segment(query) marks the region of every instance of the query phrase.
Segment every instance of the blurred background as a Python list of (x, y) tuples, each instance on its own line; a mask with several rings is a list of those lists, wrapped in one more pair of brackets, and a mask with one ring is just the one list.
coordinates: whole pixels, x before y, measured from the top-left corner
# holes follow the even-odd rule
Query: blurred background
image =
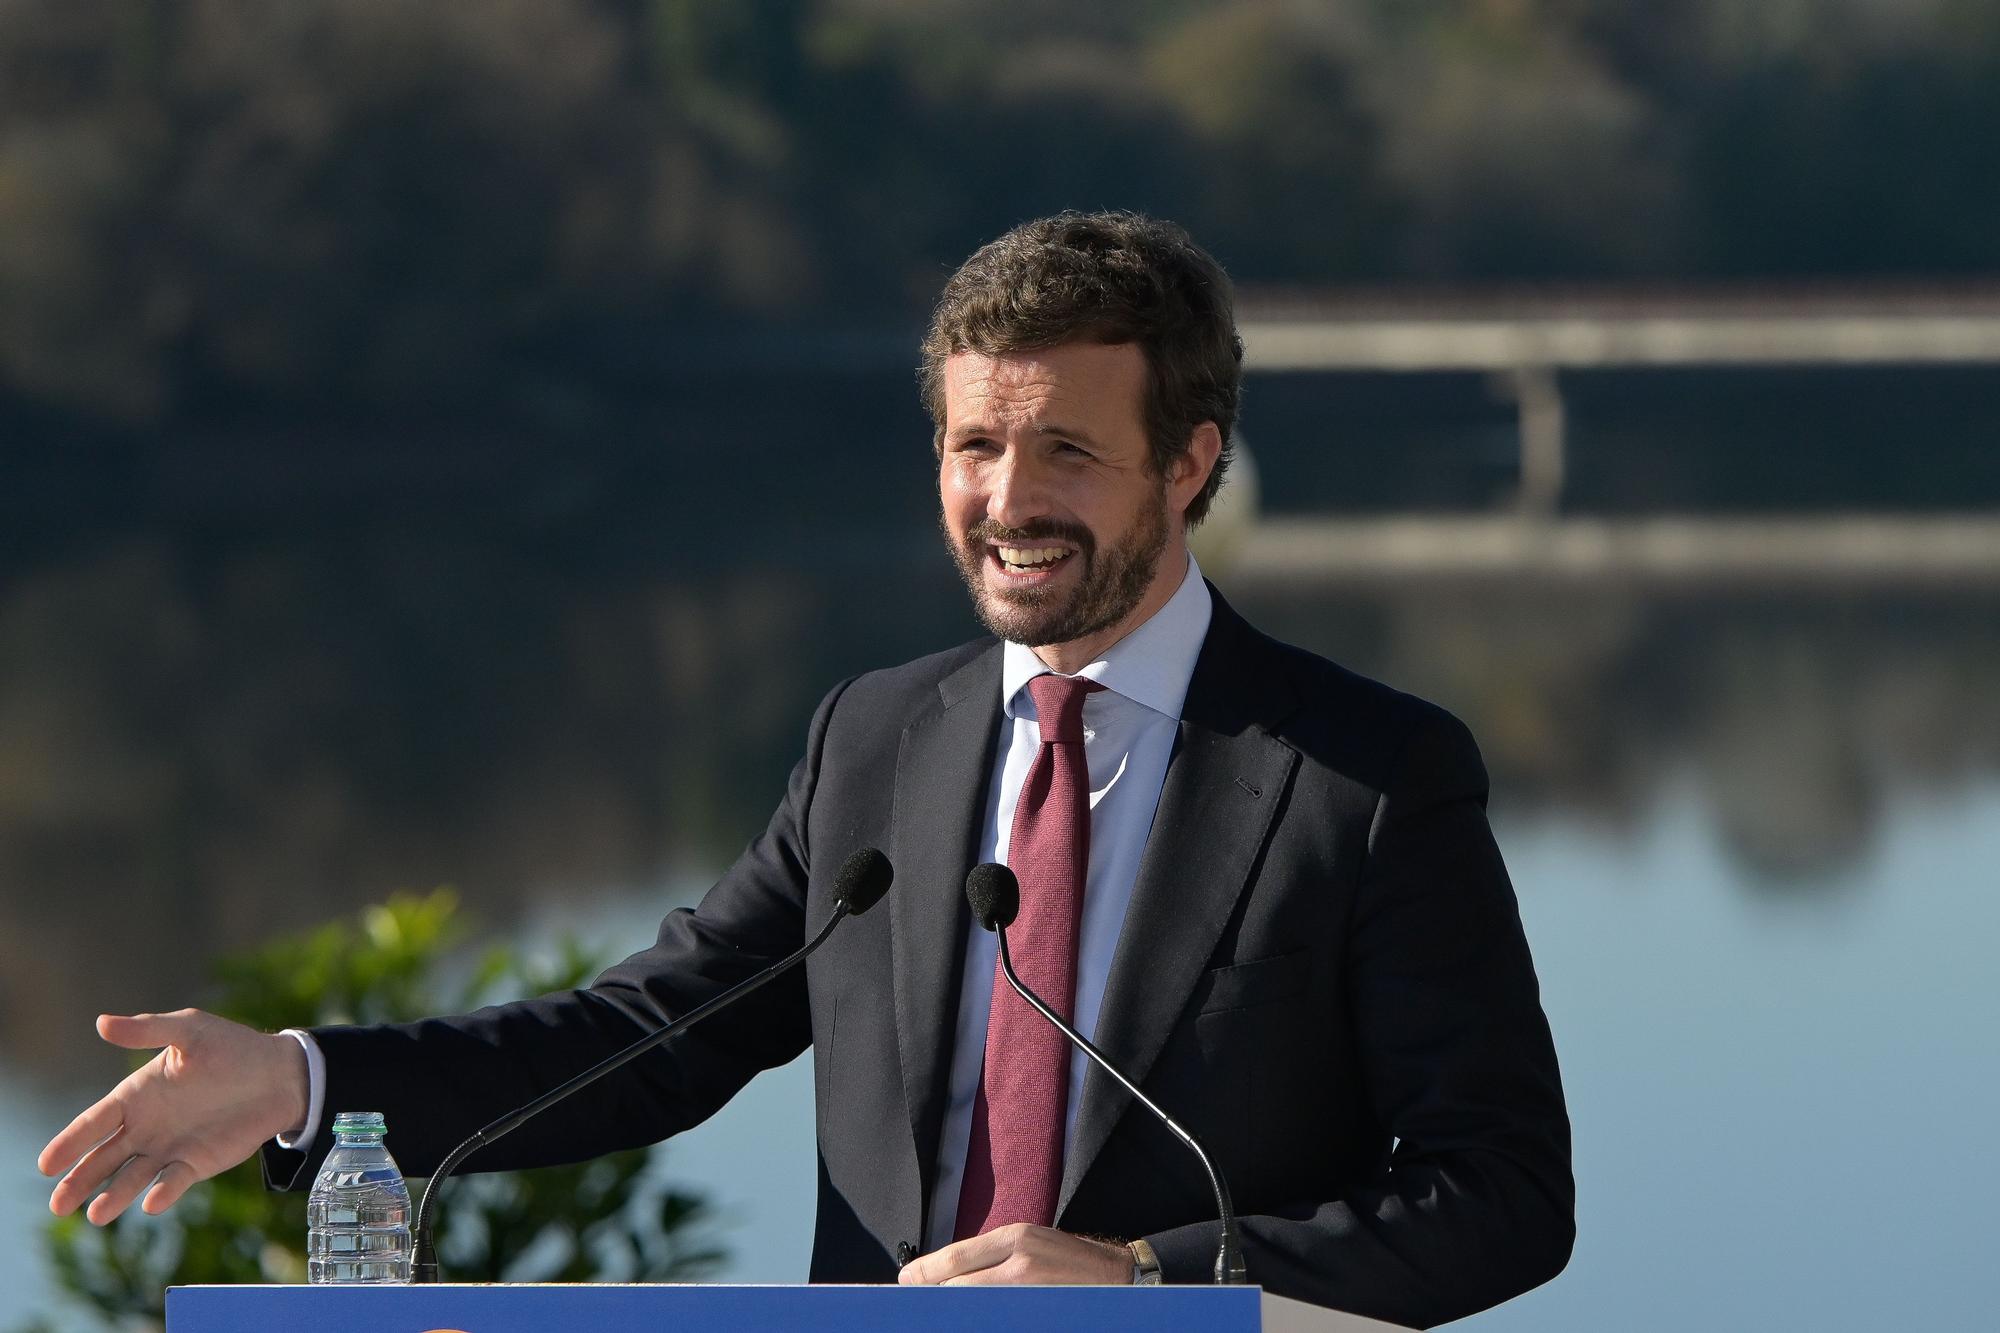
[[(97, 1011), (172, 1008), (210, 995), (215, 958), (405, 890), (451, 884), (483, 927), (533, 951), (562, 927), (615, 954), (645, 944), (662, 909), (691, 901), (769, 816), (817, 698), (841, 676), (952, 644), (976, 629), (935, 533), (932, 462), (913, 372), (927, 301), (969, 250), (1019, 220), (1064, 208), (1136, 208), (1184, 223), (1236, 276), (1249, 357), (1242, 471), (1203, 541), (1206, 571), (1263, 628), (1453, 708), (1480, 737), (1576, 1120), (1580, 1240), (1568, 1273), (1468, 1329), (1966, 1326), (1990, 1317), (1988, 1196), (2000, 1175), (2000, 1001), (1989, 960), (2000, 911), (2000, 8), (1986, 0), (1362, 0), (1063, 4), (896, 0), (167, 3), (0, 0), (0, 1139), (0, 1320), (54, 1306), (34, 1151), (126, 1066), (89, 1028)], [(663, 1153), (674, 1183), (707, 1199), (728, 1279), (802, 1280), (813, 1211), (810, 1071), (795, 1063)]]

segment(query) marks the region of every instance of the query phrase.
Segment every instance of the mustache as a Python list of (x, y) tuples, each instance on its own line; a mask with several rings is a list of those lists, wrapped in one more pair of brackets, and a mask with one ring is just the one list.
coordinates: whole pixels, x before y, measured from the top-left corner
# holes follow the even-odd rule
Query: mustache
[(969, 543), (994, 542), (1011, 545), (1029, 544), (1038, 541), (1066, 542), (1075, 546), (1086, 555), (1094, 550), (1094, 537), (1084, 525), (1051, 520), (1039, 521), (1020, 527), (1010, 527), (988, 519), (974, 524), (967, 530), (965, 540)]

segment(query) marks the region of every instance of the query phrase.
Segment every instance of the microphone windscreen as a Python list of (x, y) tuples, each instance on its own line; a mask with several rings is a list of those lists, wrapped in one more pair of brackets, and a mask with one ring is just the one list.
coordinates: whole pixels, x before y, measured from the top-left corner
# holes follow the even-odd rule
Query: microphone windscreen
[(988, 931), (994, 931), (1012, 924), (1019, 910), (1019, 885), (1015, 875), (1007, 866), (996, 863), (983, 863), (974, 867), (968, 875), (965, 887), (966, 897), (976, 920)]
[(893, 868), (885, 854), (875, 847), (865, 847), (851, 854), (841, 866), (834, 889), (834, 901), (845, 904), (849, 916), (861, 916), (879, 901), (893, 881)]

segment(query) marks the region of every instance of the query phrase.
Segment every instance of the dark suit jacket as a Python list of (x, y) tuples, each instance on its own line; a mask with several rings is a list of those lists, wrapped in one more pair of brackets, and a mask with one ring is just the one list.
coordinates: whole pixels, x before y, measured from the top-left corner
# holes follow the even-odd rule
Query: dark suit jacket
[[(1251, 1280), (1284, 1295), (1415, 1326), (1473, 1313), (1548, 1279), (1565, 1265), (1574, 1233), (1569, 1131), (1553, 1049), (1512, 891), (1484, 815), (1487, 779), (1469, 732), (1446, 712), (1256, 633), (1217, 596), (1095, 1032), (1106, 1053), (1208, 1145), (1233, 1188)], [(844, 925), (806, 967), (474, 1156), (469, 1167), (497, 1169), (565, 1161), (655, 1141), (704, 1120), (754, 1074), (814, 1048), (819, 1156), (818, 1219), (811, 1271), (814, 1281), (893, 1281), (900, 1244), (921, 1245), (940, 1134), (967, 919), (961, 888), (974, 857), (999, 728), (1000, 646), (988, 639), (845, 683), (824, 700), (772, 823), (695, 909), (669, 914), (655, 944), (580, 991), (411, 1025), (319, 1030), (328, 1068), (327, 1108), (384, 1110), (404, 1169), (423, 1176), (458, 1138), (793, 949), (828, 916), (834, 872), (861, 845), (887, 849), (897, 880), (880, 907)], [(1090, 1071), (1069, 1148), (1057, 1224), (1076, 1233), (1150, 1238), (1169, 1281), (1207, 1281), (1218, 1236), (1210, 1190), (1192, 1157), (1095, 1068)], [(324, 1132), (310, 1155), (270, 1153), (273, 1179), (299, 1184), (330, 1141)]]

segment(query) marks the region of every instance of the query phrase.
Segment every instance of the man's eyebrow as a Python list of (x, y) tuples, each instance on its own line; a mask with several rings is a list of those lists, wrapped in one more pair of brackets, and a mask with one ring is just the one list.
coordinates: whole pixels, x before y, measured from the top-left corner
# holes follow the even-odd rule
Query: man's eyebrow
[(1095, 447), (1099, 442), (1088, 432), (1055, 422), (1036, 422), (1033, 427), (1035, 433), (1042, 436), (1074, 441)]
[[(1027, 430), (1036, 436), (1068, 440), (1096, 447), (1099, 443), (1090, 433), (1054, 421), (1034, 421), (1027, 424)], [(1003, 433), (983, 423), (967, 423), (946, 431), (945, 440), (955, 443), (982, 437), (992, 437)]]

